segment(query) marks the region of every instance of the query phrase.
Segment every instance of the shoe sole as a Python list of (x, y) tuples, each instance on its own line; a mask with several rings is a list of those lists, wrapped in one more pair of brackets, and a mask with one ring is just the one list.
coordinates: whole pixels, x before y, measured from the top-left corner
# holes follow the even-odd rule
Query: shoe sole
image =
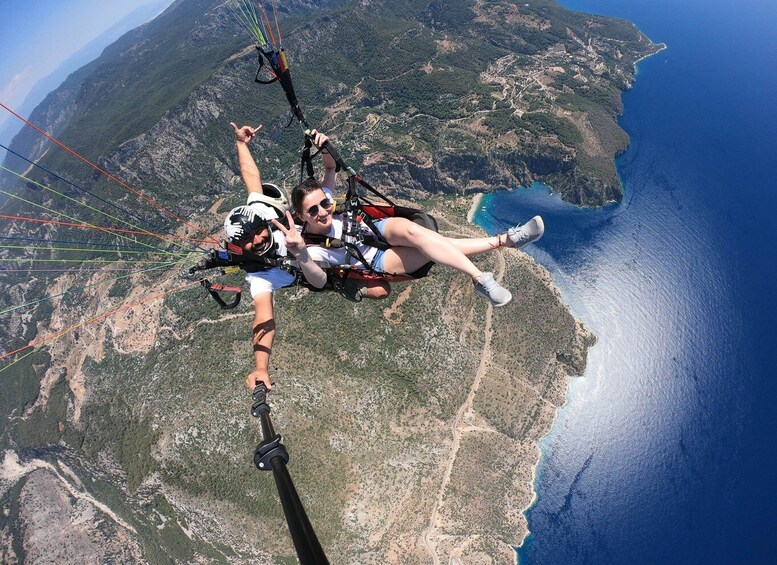
[(477, 295), (488, 300), (492, 306), (497, 307), (501, 307), (507, 305), (512, 299), (512, 294), (508, 292), (509, 297), (506, 301), (498, 303), (494, 301), (486, 294), (476, 290)]
[(535, 242), (541, 238), (544, 234), (545, 229), (544, 222), (544, 221), (540, 215), (533, 217), (531, 221), (535, 221), (538, 225), (539, 230), (540, 234), (536, 237), (537, 238), (532, 240), (532, 243)]

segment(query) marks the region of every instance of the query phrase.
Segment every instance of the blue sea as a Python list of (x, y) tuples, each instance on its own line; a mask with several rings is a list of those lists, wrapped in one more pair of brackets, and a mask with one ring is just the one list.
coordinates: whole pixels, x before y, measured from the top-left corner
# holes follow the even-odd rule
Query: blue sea
[(627, 18), (656, 42), (666, 42), (668, 49), (640, 63), (635, 87), (624, 95), (625, 111), (619, 122), (631, 137), (630, 149), (616, 160), (625, 189), (624, 202), (598, 210), (582, 210), (566, 204), (542, 185), (490, 195), (474, 220), (492, 233), (541, 212), (546, 221), (546, 236), (528, 251), (551, 272), (569, 306), (598, 336), (584, 377), (572, 381), (567, 402), (550, 434), (541, 443), (543, 454), (537, 477), (538, 500), (527, 514), (532, 534), (518, 552), (523, 564), (612, 563), (777, 563), (777, 159), (777, 1), (688, 0), (684, 2), (620, 0), (568, 0), (562, 3), (572, 9)]

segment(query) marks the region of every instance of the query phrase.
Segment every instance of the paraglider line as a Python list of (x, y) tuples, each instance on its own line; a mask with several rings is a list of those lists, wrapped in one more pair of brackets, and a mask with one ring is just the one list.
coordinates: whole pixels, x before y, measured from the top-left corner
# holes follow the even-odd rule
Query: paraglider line
[(161, 205), (131, 187), (122, 181), (90, 161), (88, 159), (55, 138), (14, 111), (2, 102), (0, 102), (0, 106), (13, 115), (51, 141), (66, 151), (119, 185), (148, 202), (153, 206), (164, 212), (207, 237), (209, 241), (218, 245), (219, 242), (211, 237), (208, 233), (193, 225)]
[[(0, 239), (19, 241), (29, 241), (51, 243), (55, 243), (81, 245), (95, 246), (108, 245), (112, 245), (107, 243), (65, 240), (27, 237), (11, 236), (0, 236)], [(140, 250), (145, 252), (149, 252), (145, 247), (139, 246), (125, 246), (113, 245), (113, 249), (118, 250)], [(177, 252), (173, 252), (167, 251), (164, 253), (179, 253)], [(182, 256), (185, 253), (181, 252)]]
[[(84, 285), (79, 285), (77, 289), (82, 289), (100, 286), (115, 282), (132, 276), (136, 274), (158, 270), (162, 271), (180, 264), (183, 261), (176, 261), (164, 265), (143, 269), (104, 269), (82, 270), (75, 271), (71, 270), (43, 270), (40, 272), (70, 272), (75, 275), (83, 273), (84, 271), (95, 272), (131, 271), (129, 274), (124, 275), (106, 280)], [(77, 288), (72, 288), (61, 293), (44, 297), (37, 300), (18, 305), (0, 312), (0, 315), (2, 315), (49, 300), (72, 293)], [(0, 272), (38, 272), (36, 271), (12, 270), (0, 269)]]
[[(49, 336), (33, 341), (26, 345), (4, 354), (0, 356), (0, 361), (19, 353), (29, 348), (33, 348), (58, 338), (77, 329), (85, 326), (105, 319), (115, 314), (132, 308), (139, 305), (155, 300), (159, 298), (191, 287), (200, 284), (200, 280), (198, 280), (150, 296), (142, 300), (122, 306), (71, 326)], [(1, 373), (14, 364), (14, 363), (0, 369)]]
[[(122, 249), (92, 249), (76, 248), (54, 247), (17, 246), (9, 245), (0, 245), (0, 249), (17, 249), (37, 251), (78, 251), (88, 253), (115, 253), (138, 254), (146, 254), (150, 252), (147, 250), (137, 251)], [(172, 255), (180, 257), (189, 255), (187, 253), (164, 251), (159, 251), (154, 253), (166, 255)]]
[[(13, 216), (0, 214), (0, 218), (20, 221), (59, 225), (78, 228), (91, 229), (111, 233), (150, 236), (156, 237), (165, 240), (171, 239), (171, 236), (156, 234), (144, 231), (128, 230), (124, 229), (92, 225), (84, 222), (80, 223), (75, 223), (53, 220), (20, 216)], [(198, 244), (209, 243), (203, 240), (196, 240), (181, 238), (182, 240), (194, 242)], [(138, 242), (129, 238), (124, 239), (145, 245), (143, 242)]]
[[(150, 234), (152, 233), (133, 224), (115, 216), (99, 210), (91, 206), (57, 191), (47, 186), (10, 169), (0, 164), (0, 169), (9, 173), (36, 186), (92, 211), (128, 226)], [(17, 195), (5, 192), (9, 196), (41, 208), (45, 210), (56, 214), (58, 212), (24, 199)], [(71, 218), (64, 214), (60, 215), (79, 221), (78, 218)], [(159, 249), (147, 244), (142, 244), (154, 249)]]
[(135, 218), (156, 230), (166, 231), (166, 229), (151, 222), (137, 215), (132, 212), (121, 207), (82, 187), (39, 164), (25, 157), (0, 143), (0, 147), (19, 158), (63, 182), (85, 193), (125, 214)]

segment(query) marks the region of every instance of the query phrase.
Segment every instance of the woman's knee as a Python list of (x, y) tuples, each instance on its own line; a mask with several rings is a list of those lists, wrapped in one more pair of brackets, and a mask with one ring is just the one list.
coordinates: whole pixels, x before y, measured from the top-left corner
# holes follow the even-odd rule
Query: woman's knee
[(366, 298), (373, 299), (385, 299), (391, 294), (391, 288), (388, 282), (384, 281), (376, 281), (366, 284), (363, 288), (362, 293)]
[(412, 243), (420, 238), (426, 237), (428, 233), (435, 233), (405, 218), (393, 218), (387, 223), (386, 238), (390, 243), (392, 239), (401, 241), (412, 246)]

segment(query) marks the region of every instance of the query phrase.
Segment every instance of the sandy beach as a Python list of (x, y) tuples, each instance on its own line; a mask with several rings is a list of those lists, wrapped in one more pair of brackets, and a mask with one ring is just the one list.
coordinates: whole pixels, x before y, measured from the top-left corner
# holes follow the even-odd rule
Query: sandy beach
[(477, 211), (483, 197), (485, 193), (477, 193), (473, 198), (472, 203), (468, 211), (467, 216), (467, 222), (472, 224), (474, 216)]

